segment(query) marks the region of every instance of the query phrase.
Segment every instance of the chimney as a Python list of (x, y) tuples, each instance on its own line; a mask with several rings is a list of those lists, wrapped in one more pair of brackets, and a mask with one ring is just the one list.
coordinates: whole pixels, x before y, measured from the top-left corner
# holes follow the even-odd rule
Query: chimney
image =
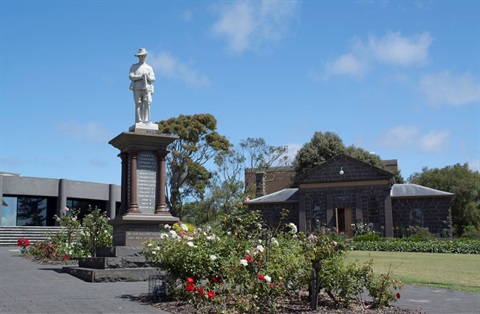
[(264, 172), (257, 172), (255, 173), (256, 177), (256, 192), (255, 197), (260, 197), (266, 195), (265, 188), (265, 183), (266, 173)]

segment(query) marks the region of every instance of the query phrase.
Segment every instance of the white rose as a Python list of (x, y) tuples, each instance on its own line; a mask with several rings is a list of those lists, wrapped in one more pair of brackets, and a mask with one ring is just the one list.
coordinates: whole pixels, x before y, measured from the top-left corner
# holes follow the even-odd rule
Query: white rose
[(271, 277), (267, 275), (265, 275), (264, 278), (266, 282), (271, 282)]
[(298, 230), (295, 224), (293, 223), (289, 223), (288, 225), (292, 230), (290, 231), (294, 234), (296, 234)]
[(276, 246), (278, 247), (279, 245), (279, 243), (277, 239), (276, 238), (272, 238), (271, 240), (271, 244), (272, 243)]
[(241, 259), (240, 264), (244, 266), (248, 266), (248, 261), (244, 259)]

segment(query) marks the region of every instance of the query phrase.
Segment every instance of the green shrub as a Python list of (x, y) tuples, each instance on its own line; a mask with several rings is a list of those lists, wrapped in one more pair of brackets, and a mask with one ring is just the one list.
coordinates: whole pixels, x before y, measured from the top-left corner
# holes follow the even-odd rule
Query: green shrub
[(472, 225), (470, 225), (464, 228), (464, 230), (463, 235), (462, 233), (461, 238), (468, 239), (473, 239), (480, 240), (480, 230), (476, 229), (478, 228)]
[(453, 240), (432, 240), (415, 242), (404, 239), (387, 239), (384, 241), (352, 241), (348, 242), (348, 246), (351, 250), (368, 251), (379, 251), (402, 252), (412, 252), (435, 253), (445, 253), (468, 254), (480, 254), (480, 240), (469, 240), (465, 239)]
[(383, 241), (387, 239), (376, 234), (365, 234), (363, 235), (356, 236), (351, 239), (351, 241), (359, 242), (364, 241)]
[(311, 283), (312, 265), (318, 265), (319, 287), (331, 297), (339, 307), (347, 307), (362, 290), (366, 289), (372, 271), (371, 264), (345, 263), (343, 257), (346, 248), (342, 241), (325, 235), (297, 233), (297, 227), (292, 223), (285, 224), (273, 229), (265, 228), (258, 213), (241, 208), (221, 217), (222, 222), (216, 230), (195, 228), (191, 230), (186, 226), (175, 229), (167, 225), (163, 227), (159, 241), (145, 241), (143, 253), (146, 259), (158, 268), (165, 271), (170, 275), (172, 283), (168, 290), (174, 298), (187, 300), (193, 304), (197, 313), (225, 312), (238, 313), (276, 313), (279, 302), (287, 295), (308, 291)]
[(433, 234), (427, 229), (422, 228), (418, 227), (409, 227), (409, 233), (410, 235), (406, 238), (408, 241), (417, 242), (427, 241), (434, 240), (436, 239), (436, 235)]

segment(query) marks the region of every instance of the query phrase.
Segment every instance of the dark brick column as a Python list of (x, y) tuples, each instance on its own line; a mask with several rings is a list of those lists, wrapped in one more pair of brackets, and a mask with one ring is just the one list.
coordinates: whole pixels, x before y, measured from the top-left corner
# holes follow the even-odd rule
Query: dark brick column
[(129, 155), (130, 159), (130, 201), (128, 211), (128, 213), (140, 213), (142, 212), (138, 209), (137, 186), (137, 159), (138, 151), (132, 150)]
[(124, 215), (127, 211), (128, 206), (127, 208), (128, 182), (128, 153), (124, 152), (123, 152), (118, 155), (121, 159), (121, 206), (118, 215)]
[(166, 158), (165, 158), (169, 151), (162, 150), (158, 150), (157, 153), (157, 162), (158, 166), (157, 177), (158, 175), (157, 184), (158, 192), (157, 203), (156, 207), (155, 214), (161, 214), (167, 212), (166, 207)]

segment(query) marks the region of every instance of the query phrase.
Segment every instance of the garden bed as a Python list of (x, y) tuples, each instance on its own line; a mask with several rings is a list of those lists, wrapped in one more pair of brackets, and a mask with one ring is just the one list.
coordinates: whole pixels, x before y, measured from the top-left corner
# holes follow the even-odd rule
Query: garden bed
[[(306, 296), (301, 299), (303, 300), (291, 299), (284, 299), (280, 304), (276, 313), (291, 314), (296, 314), (307, 313), (311, 314), (332, 313), (354, 314), (358, 313), (371, 314), (425, 314), (426, 312), (420, 310), (404, 309), (395, 306), (383, 307), (374, 309), (370, 308), (371, 302), (366, 302), (362, 303), (358, 302), (354, 303), (349, 309), (342, 309), (336, 308), (334, 304), (330, 302), (319, 302), (318, 310), (311, 310), (307, 296)], [(156, 302), (145, 298), (144, 302), (149, 304), (155, 307), (173, 314), (187, 314), (196, 313), (196, 311), (192, 304), (184, 301), (170, 301)]]

